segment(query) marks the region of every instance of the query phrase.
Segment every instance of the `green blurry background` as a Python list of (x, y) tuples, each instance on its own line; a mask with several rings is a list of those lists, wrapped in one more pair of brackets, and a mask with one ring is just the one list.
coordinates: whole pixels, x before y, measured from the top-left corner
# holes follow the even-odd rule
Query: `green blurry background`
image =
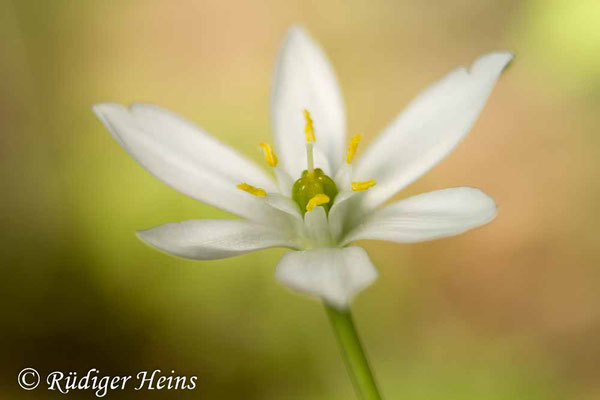
[[(303, 23), (325, 48), (336, 70), (346, 99), (350, 134), (363, 133), (369, 142), (419, 90), (453, 67), (468, 63), (485, 51), (508, 48), (518, 55), (500, 81), (473, 131), (452, 155), (398, 197), (450, 186), (467, 185), (482, 188), (497, 200), (500, 214), (492, 224), (459, 237), (415, 245), (364, 243), (380, 271), (380, 279), (354, 302), (355, 317), (386, 399), (600, 399), (600, 253), (598, 236), (600, 189), (600, 4), (597, 0), (461, 1), (257, 1), (0, 1), (0, 185), (0, 399), (57, 398), (41, 388), (29, 393), (18, 388), (15, 375), (24, 367), (36, 367), (40, 372), (100, 369), (102, 373), (126, 375), (153, 368), (198, 376), (198, 389), (187, 392), (111, 392), (111, 398), (296, 399), (353, 399), (352, 390), (320, 302), (290, 292), (276, 282), (272, 274), (281, 250), (269, 250), (221, 261), (197, 262), (176, 259), (150, 249), (136, 239), (134, 230), (191, 218), (226, 218), (230, 216), (175, 192), (143, 170), (112, 139), (92, 113), (89, 105), (102, 101), (151, 101), (184, 115), (258, 162), (262, 161), (256, 143), (269, 139), (268, 100), (276, 50), (289, 24)], [(92, 398), (91, 392), (70, 393), (68, 398)]]

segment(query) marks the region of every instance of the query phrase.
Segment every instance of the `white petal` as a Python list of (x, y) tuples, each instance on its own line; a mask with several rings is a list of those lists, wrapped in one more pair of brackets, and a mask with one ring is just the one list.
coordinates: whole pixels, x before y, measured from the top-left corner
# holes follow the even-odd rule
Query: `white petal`
[(291, 197), (294, 180), (286, 171), (281, 168), (281, 166), (276, 166), (274, 170), (277, 180), (280, 193), (285, 196)]
[(494, 200), (478, 189), (466, 187), (439, 190), (415, 196), (389, 205), (375, 212), (369, 216), (357, 227), (348, 234), (341, 244), (346, 244), (356, 240), (369, 239), (384, 240), (405, 243), (430, 240), (457, 235), (471, 229), (488, 223), (495, 217), (497, 210)]
[(329, 212), (328, 220), (332, 237), (335, 242), (338, 242), (345, 230), (355, 222), (353, 216), (360, 217), (362, 214), (360, 210), (360, 200), (365, 193), (364, 191), (356, 192), (349, 190), (341, 192), (336, 196), (335, 201)]
[(369, 190), (365, 200), (369, 207), (375, 207), (412, 182), (448, 155), (471, 128), (482, 109), (498, 77), (512, 59), (513, 55), (504, 51), (485, 55), (476, 60), (469, 70), (463, 67), (454, 70), (419, 95), (376, 139), (359, 161), (355, 170), (356, 180), (361, 181), (372, 179), (377, 180), (377, 186)]
[(138, 237), (150, 245), (168, 253), (181, 257), (202, 260), (208, 260), (225, 258), (235, 256), (257, 250), (275, 247), (282, 247), (297, 248), (289, 233), (244, 220), (205, 220), (192, 220), (176, 223), (170, 223), (146, 230), (138, 231)]
[(290, 198), (281, 194), (277, 193), (269, 193), (265, 198), (265, 200), (270, 206), (279, 210), (291, 216), (295, 220), (302, 223), (302, 217), (300, 209), (297, 203)]
[(298, 291), (323, 298), (329, 304), (339, 309), (346, 309), (354, 296), (367, 287), (377, 278), (377, 272), (364, 249), (354, 246), (344, 248), (325, 248), (313, 250), (287, 252), (277, 264), (276, 275), (277, 279), (288, 287)]
[[(279, 52), (275, 72), (271, 101), (272, 126), (275, 136), (275, 142), (282, 164), (292, 177), (298, 177), (306, 167), (305, 142), (303, 109), (307, 109), (311, 113), (314, 123), (316, 137), (315, 158), (316, 166), (323, 169), (328, 174), (336, 171), (342, 160), (345, 137), (345, 112), (341, 93), (334, 72), (321, 48), (313, 40), (303, 28), (293, 26), (289, 31)], [(327, 159), (329, 168), (323, 165), (323, 156)]]
[(332, 245), (332, 240), (329, 228), (327, 216), (325, 209), (321, 206), (316, 206), (312, 211), (307, 211), (304, 217), (304, 222), (307, 235), (312, 247), (326, 247)]
[(348, 190), (351, 188), (351, 185), (353, 173), (353, 168), (352, 164), (343, 163), (339, 168), (334, 176), (334, 180), (336, 184), (339, 191)]
[(274, 210), (261, 199), (237, 189), (236, 185), (243, 182), (271, 191), (276, 190), (275, 184), (269, 177), (250, 161), (239, 155), (235, 151), (186, 121), (158, 107), (145, 105), (134, 105), (131, 111), (119, 104), (106, 103), (95, 105), (93, 109), (118, 142), (141, 164), (155, 176), (170, 186), (187, 195), (214, 206), (249, 219), (260, 220), (277, 217), (279, 212)]
[(240, 180), (269, 191), (275, 191), (275, 186), (273, 180), (264, 170), (248, 159), (241, 155), (232, 148), (197, 127), (189, 121), (167, 110), (151, 104), (135, 103), (131, 106), (131, 113), (144, 131), (153, 136), (165, 146), (168, 146), (178, 152), (179, 156), (186, 156), (198, 162), (203, 168), (207, 168), (218, 173), (220, 177), (225, 177), (231, 182), (238, 184)]

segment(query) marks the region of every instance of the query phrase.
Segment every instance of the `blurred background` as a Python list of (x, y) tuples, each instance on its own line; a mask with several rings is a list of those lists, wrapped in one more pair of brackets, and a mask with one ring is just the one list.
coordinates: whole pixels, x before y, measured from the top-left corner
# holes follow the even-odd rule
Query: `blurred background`
[[(600, 399), (600, 253), (598, 236), (600, 189), (600, 3), (596, 0), (462, 0), (455, 2), (402, 1), (134, 1), (0, 1), (0, 124), (0, 238), (0, 399), (55, 398), (43, 388), (28, 393), (17, 387), (16, 374), (24, 367), (36, 367), (42, 374), (56, 370), (125, 375), (156, 368), (199, 377), (196, 391), (112, 391), (111, 398), (298, 399), (353, 399), (353, 391), (320, 302), (290, 292), (275, 281), (272, 271), (282, 250), (269, 250), (221, 261), (196, 262), (177, 259), (154, 251), (136, 239), (134, 230), (192, 218), (229, 218), (227, 214), (183, 196), (152, 177), (118, 146), (89, 109), (94, 102), (153, 102), (185, 116), (260, 163), (257, 143), (270, 139), (268, 100), (276, 51), (289, 24), (302, 23), (323, 46), (337, 72), (346, 101), (349, 131), (371, 139), (423, 88), (457, 65), (469, 64), (481, 53), (497, 49), (511, 49), (518, 57), (499, 82), (474, 129), (453, 154), (397, 197), (462, 184), (482, 188), (497, 200), (500, 214), (492, 224), (459, 237), (413, 245), (364, 242), (380, 273), (380, 279), (354, 301), (355, 318), (385, 398), (390, 399), (531, 399)], [(91, 398), (91, 392), (73, 392), (68, 398)]]

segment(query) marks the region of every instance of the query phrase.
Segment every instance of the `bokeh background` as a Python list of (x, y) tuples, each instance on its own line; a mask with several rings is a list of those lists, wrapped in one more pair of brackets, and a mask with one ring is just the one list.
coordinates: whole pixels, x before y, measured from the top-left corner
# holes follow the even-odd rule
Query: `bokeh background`
[[(501, 79), (472, 132), (452, 155), (397, 197), (457, 185), (481, 187), (498, 201), (500, 212), (494, 223), (459, 237), (415, 245), (364, 242), (380, 272), (380, 279), (354, 302), (355, 318), (386, 399), (529, 399), (600, 399), (600, 250), (597, 230), (600, 222), (600, 3), (596, 0), (462, 0), (455, 2), (403, 1), (125, 1), (0, 1), (0, 185), (0, 399), (54, 398), (60, 395), (40, 389), (26, 393), (16, 385), (16, 375), (23, 367), (35, 367), (43, 373), (58, 370), (125, 375), (156, 368), (199, 377), (197, 390), (185, 392), (113, 391), (110, 398), (297, 399), (352, 399), (353, 392), (320, 302), (290, 292), (275, 281), (272, 270), (282, 250), (269, 250), (221, 261), (196, 262), (177, 259), (154, 251), (135, 239), (134, 230), (191, 218), (229, 218), (227, 214), (180, 195), (145, 172), (112, 139), (90, 110), (91, 103), (146, 101), (165, 106), (194, 121), (251, 158), (262, 162), (256, 143), (270, 139), (268, 100), (276, 51), (289, 24), (301, 22), (324, 47), (337, 72), (346, 100), (350, 133), (362, 133), (369, 142), (421, 89), (458, 65), (467, 64), (486, 51), (509, 48), (517, 58)], [(91, 392), (73, 392), (68, 398), (92, 398)]]

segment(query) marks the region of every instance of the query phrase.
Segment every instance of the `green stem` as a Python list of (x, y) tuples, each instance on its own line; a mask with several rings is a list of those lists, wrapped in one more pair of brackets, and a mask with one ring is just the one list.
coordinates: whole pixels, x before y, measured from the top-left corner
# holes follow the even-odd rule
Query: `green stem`
[(359, 398), (363, 400), (382, 400), (378, 390), (353, 322), (352, 316), (349, 309), (345, 311), (340, 311), (324, 303), (329, 318), (342, 352), (347, 369)]

